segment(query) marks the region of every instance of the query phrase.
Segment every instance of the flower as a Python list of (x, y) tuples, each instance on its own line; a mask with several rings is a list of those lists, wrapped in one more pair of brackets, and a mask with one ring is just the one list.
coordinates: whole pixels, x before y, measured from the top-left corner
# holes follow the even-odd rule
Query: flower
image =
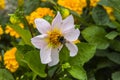
[[(9, 34), (10, 32), (10, 36), (12, 36), (16, 38), (20, 38), (20, 36), (15, 30), (14, 32), (14, 28), (13, 30), (9, 25), (7, 25), (5, 31), (6, 34)], [(22, 23), (19, 23), (19, 25), (23, 30), (24, 26)]]
[(3, 33), (3, 30), (0, 24), (0, 35), (4, 34)]
[(44, 64), (48, 64), (50, 66), (56, 65), (59, 61), (59, 54), (58, 54), (61, 49), (65, 43), (65, 45), (66, 45), (70, 52), (70, 56), (75, 56), (77, 54), (78, 50), (77, 46), (74, 43), (74, 41), (78, 40), (78, 35), (79, 37), (80, 33), (79, 29), (75, 29), (74, 26), (75, 26), (74, 24), (74, 20), (72, 15), (69, 16), (63, 20), (62, 19), (61, 14), (58, 12), (56, 16), (53, 20), (51, 26), (46, 20), (39, 18), (35, 19), (35, 23), (38, 30), (41, 34), (41, 35), (36, 36), (31, 39), (32, 44), (37, 48), (40, 49), (40, 54), (41, 62)]
[(0, 55), (0, 63), (2, 60), (2, 55)]
[(0, 0), (0, 9), (4, 9), (5, 7), (5, 0)]
[(16, 49), (15, 47), (7, 51), (6, 52), (4, 55), (4, 64), (6, 68), (12, 72), (14, 72), (18, 69), (19, 65), (15, 58), (15, 54), (17, 50), (17, 47)]
[(38, 8), (30, 14), (29, 18), (28, 19), (28, 20), (30, 24), (34, 24), (34, 20), (37, 18), (43, 18), (43, 17), (48, 15), (54, 17), (53, 10), (52, 10), (49, 8), (44, 8), (40, 7)]
[(87, 6), (86, 0), (58, 0), (57, 3), (62, 6), (69, 9), (74, 11), (78, 13), (78, 14), (82, 14), (82, 12), (83, 8)]
[(46, 2), (46, 0), (41, 0), (42, 2)]

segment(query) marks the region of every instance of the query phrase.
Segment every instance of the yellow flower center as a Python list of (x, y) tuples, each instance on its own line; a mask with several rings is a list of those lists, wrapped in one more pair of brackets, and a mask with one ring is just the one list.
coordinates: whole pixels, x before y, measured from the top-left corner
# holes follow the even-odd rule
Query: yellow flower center
[(52, 29), (54, 30), (48, 31), (48, 36), (47, 41), (49, 45), (49, 47), (53, 47), (53, 48), (57, 47), (61, 45), (61, 42), (59, 40), (60, 37), (62, 37), (62, 34), (60, 30), (56, 28)]

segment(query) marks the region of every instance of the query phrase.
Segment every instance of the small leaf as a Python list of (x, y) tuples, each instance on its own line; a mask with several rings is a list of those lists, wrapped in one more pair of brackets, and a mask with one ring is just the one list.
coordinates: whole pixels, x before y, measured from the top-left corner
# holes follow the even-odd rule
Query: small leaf
[[(107, 59), (107, 63), (106, 60), (104, 60), (102, 59), (103, 61), (101, 61), (103, 63), (103, 65), (107, 65), (110, 64), (111, 66), (112, 64), (115, 65), (113, 64), (113, 61), (114, 63), (120, 64), (120, 54), (116, 52), (110, 52), (110, 51), (104, 50), (104, 51), (98, 51), (96, 52), (96, 56), (99, 56), (99, 57), (106, 57), (109, 58)], [(111, 61), (108, 61), (108, 59), (111, 60)], [(97, 66), (100, 67), (100, 66)], [(112, 62), (111, 62), (112, 61)], [(106, 62), (106, 63), (105, 62)]]
[(10, 72), (5, 69), (0, 69), (0, 80), (15, 80)]
[(120, 41), (118, 40), (112, 40), (110, 43), (110, 48), (116, 50), (114, 51), (119, 51), (120, 53)]
[(96, 46), (95, 45), (87, 44), (89, 43), (84, 43), (80, 42), (82, 43), (78, 44), (78, 50), (79, 48), (77, 55), (75, 57), (71, 57), (69, 60), (70, 64), (73, 65), (78, 65), (76, 66), (84, 65), (84, 63), (85, 63), (91, 59), (94, 55), (96, 50)]
[(120, 12), (119, 12), (116, 10), (115, 9), (113, 13), (115, 17), (120, 23)]
[(94, 8), (93, 7), (92, 14), (93, 19), (97, 25), (106, 25), (109, 21), (109, 17), (107, 13), (104, 9), (103, 7), (99, 6), (98, 6)]
[(120, 71), (117, 72), (113, 73), (112, 74), (112, 80), (120, 80)]
[(119, 33), (115, 31), (112, 31), (105, 36), (106, 37), (111, 40), (112, 40), (119, 35)]
[(95, 26), (90, 26), (92, 27), (88, 27), (82, 31), (82, 34), (85, 40), (88, 41), (88, 42), (96, 45), (98, 49), (105, 49), (109, 46), (109, 42), (107, 38), (104, 36), (107, 34), (105, 30), (103, 28)]
[(120, 54), (115, 52), (111, 52), (113, 53), (109, 53), (107, 56), (110, 60), (118, 64), (120, 64)]
[(107, 23), (107, 26), (113, 29), (117, 29), (115, 28), (120, 27), (120, 24), (116, 21), (109, 21), (111, 22)]
[(76, 66), (72, 66), (69, 70), (68, 68), (68, 72), (75, 78), (79, 80), (87, 80), (87, 76), (85, 70), (81, 67)]

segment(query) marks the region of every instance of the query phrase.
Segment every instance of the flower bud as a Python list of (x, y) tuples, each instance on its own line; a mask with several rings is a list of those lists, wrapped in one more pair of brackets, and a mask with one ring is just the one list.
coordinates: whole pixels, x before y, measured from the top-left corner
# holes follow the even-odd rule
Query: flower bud
[(18, 17), (14, 14), (10, 14), (10, 22), (14, 24), (19, 23), (20, 23), (20, 21)]
[(62, 71), (65, 71), (63, 70), (71, 67), (69, 63), (66, 63), (62, 65)]
[(68, 9), (64, 8), (61, 8), (60, 12), (61, 12), (63, 18), (67, 18), (65, 17), (69, 16), (70, 13)]

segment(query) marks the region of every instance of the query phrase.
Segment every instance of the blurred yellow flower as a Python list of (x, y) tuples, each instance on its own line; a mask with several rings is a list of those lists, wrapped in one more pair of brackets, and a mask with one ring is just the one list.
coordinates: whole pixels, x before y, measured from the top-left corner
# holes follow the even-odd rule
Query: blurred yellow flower
[[(20, 36), (15, 30), (14, 32), (14, 28), (13, 30), (9, 25), (7, 25), (5, 31), (6, 34), (10, 34), (10, 36), (12, 36), (16, 38), (20, 38)], [(24, 26), (22, 23), (19, 23), (19, 25), (23, 30)]]
[(0, 24), (0, 35), (4, 34), (3, 33), (3, 30)]
[(43, 18), (43, 17), (48, 15), (54, 17), (54, 15), (53, 10), (52, 10), (49, 8), (42, 8), (40, 7), (38, 8), (34, 11), (31, 13), (29, 17), (27, 15), (27, 20), (28, 20), (30, 24), (34, 24), (34, 20), (37, 18)]
[(15, 54), (17, 50), (18, 49), (14, 47), (14, 48), (11, 49), (7, 51), (6, 52), (4, 55), (4, 64), (6, 68), (12, 72), (14, 72), (18, 69), (19, 65), (17, 61), (16, 62)]
[(42, 2), (46, 2), (48, 0), (41, 0)]
[(24, 0), (18, 0), (18, 6), (23, 6), (24, 2)]
[(0, 9), (4, 9), (5, 7), (5, 0), (0, 0)]
[(95, 7), (100, 0), (90, 0), (90, 5), (91, 7)]
[(0, 63), (2, 60), (2, 55), (0, 55)]
[(86, 8), (87, 2), (86, 4), (86, 0), (58, 0), (58, 2), (57, 3), (62, 6), (69, 9), (74, 11), (78, 13), (78, 14), (82, 14), (82, 11), (85, 6)]
[(108, 14), (110, 19), (113, 20), (115, 20), (115, 18), (113, 14), (113, 8), (105, 6), (104, 7), (104, 8)]

